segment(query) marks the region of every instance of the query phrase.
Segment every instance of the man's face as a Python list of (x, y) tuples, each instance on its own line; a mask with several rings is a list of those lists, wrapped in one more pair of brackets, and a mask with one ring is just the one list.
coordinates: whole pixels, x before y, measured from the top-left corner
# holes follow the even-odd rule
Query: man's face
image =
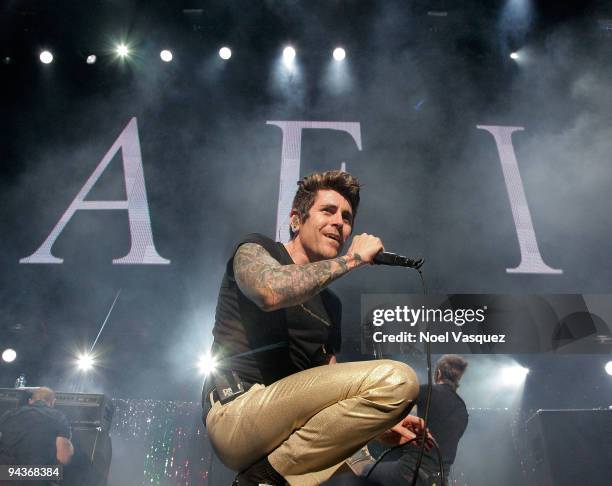
[(340, 253), (344, 244), (352, 232), (353, 216), (350, 204), (344, 197), (334, 190), (319, 190), (315, 197), (314, 203), (309, 212), (309, 217), (299, 225), (298, 237), (310, 261), (313, 262), (337, 257)]

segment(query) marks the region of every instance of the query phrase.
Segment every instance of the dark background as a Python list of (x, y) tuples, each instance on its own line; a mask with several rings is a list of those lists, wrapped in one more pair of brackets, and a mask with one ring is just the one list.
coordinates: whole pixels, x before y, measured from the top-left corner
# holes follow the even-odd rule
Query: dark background
[[(354, 231), (380, 234), (389, 250), (426, 257), (425, 276), (431, 293), (608, 293), (612, 291), (611, 141), (612, 97), (610, 93), (612, 38), (600, 20), (612, 18), (607, 2), (451, 1), (196, 1), (158, 2), (104, 0), (82, 2), (9, 0), (0, 6), (0, 164), (0, 346), (17, 350), (17, 361), (0, 365), (0, 385), (10, 387), (22, 371), (31, 385), (46, 384), (58, 389), (105, 393), (113, 397), (198, 400), (202, 379), (195, 364), (210, 345), (215, 303), (224, 265), (236, 240), (250, 231), (274, 235), (282, 143), (281, 131), (266, 120), (359, 121), (364, 150), (360, 152), (348, 134), (322, 130), (303, 131), (300, 173), (340, 167), (341, 160), (363, 182), (362, 203)], [(171, 265), (113, 265), (111, 261), (128, 253), (130, 239), (125, 211), (78, 211), (55, 243), (52, 254), (65, 259), (63, 265), (19, 264), (39, 247), (132, 116), (137, 118), (153, 235), (157, 250)], [(531, 369), (524, 398), (529, 409), (606, 406), (612, 403), (612, 385), (602, 368), (609, 356), (514, 356)], [(562, 275), (514, 275), (505, 270), (519, 265), (519, 247), (496, 147), (491, 135), (475, 126), (480, 124), (526, 127), (512, 137), (542, 257), (548, 265), (565, 270)], [(332, 286), (344, 301), (344, 360), (360, 358), (359, 299), (362, 292), (421, 292), (417, 274), (397, 269), (371, 268), (350, 274)], [(93, 200), (126, 198), (119, 154), (87, 197)], [(119, 289), (120, 296), (95, 349), (100, 354), (94, 374), (79, 375), (74, 368), (75, 354), (90, 347)], [(469, 407), (509, 406), (500, 397), (474, 378), (463, 387)], [(347, 50), (345, 83), (334, 84), (330, 78), (331, 50), (338, 44)], [(297, 48), (297, 72), (289, 77), (277, 67), (282, 48), (289, 42)], [(512, 361), (512, 357), (472, 357), (473, 376), (494, 373), (499, 360)], [(130, 44), (133, 54), (121, 62), (112, 51), (119, 40)], [(48, 66), (37, 61), (41, 48), (51, 49), (56, 59)], [(223, 63), (216, 54), (221, 45), (231, 45), (234, 57)], [(425, 368), (422, 356), (405, 356), (422, 374)], [(162, 48), (174, 51), (171, 64), (158, 59)], [(95, 66), (84, 63), (90, 52), (99, 55)], [(518, 63), (508, 57), (516, 49), (522, 55)]]

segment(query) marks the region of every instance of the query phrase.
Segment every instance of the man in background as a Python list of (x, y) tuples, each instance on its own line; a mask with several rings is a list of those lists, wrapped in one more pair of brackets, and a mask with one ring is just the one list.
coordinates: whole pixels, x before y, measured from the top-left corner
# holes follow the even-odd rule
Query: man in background
[[(458, 355), (444, 355), (438, 361), (435, 368), (434, 384), (432, 389), (429, 412), (428, 429), (440, 449), (445, 474), (446, 478), (455, 459), (459, 442), (467, 427), (468, 421), (468, 413), (464, 402), (457, 392), (460, 381), (468, 365), (467, 361)], [(400, 458), (384, 460), (372, 469), (369, 477), (372, 483), (378, 485), (411, 484), (420, 451), (418, 440), (402, 447)], [(424, 452), (417, 483), (420, 486), (439, 484), (436, 480), (439, 469), (438, 457), (435, 448), (428, 447)], [(417, 412), (419, 417), (424, 418), (425, 414), (427, 391), (427, 385), (421, 385), (417, 402)]]
[(56, 398), (53, 390), (47, 387), (42, 387), (34, 389), (28, 404), (18, 408), (6, 411), (0, 418), (0, 464), (7, 465), (67, 465), (75, 452), (71, 440), (71, 431), (69, 423), (65, 415), (60, 411), (54, 408)]

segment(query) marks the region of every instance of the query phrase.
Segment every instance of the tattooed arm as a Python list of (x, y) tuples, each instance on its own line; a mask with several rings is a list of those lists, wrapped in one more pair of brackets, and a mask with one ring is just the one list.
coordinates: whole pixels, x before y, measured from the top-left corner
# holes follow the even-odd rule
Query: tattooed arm
[(381, 239), (365, 233), (354, 237), (350, 247), (346, 255), (332, 259), (299, 265), (282, 265), (277, 261), (261, 246), (255, 243), (246, 243), (240, 246), (235, 255), (233, 266), (235, 279), (241, 291), (264, 311), (271, 311), (299, 304), (305, 302), (318, 293), (333, 281), (354, 269), (372, 262), (375, 255), (384, 248)]
[(234, 257), (234, 273), (238, 286), (243, 293), (263, 310), (270, 311), (303, 303), (318, 293), (333, 281), (355, 268), (363, 264), (361, 257), (358, 253), (349, 254), (332, 259), (301, 265), (282, 265), (277, 261), (261, 246), (255, 243), (245, 243), (239, 247)]

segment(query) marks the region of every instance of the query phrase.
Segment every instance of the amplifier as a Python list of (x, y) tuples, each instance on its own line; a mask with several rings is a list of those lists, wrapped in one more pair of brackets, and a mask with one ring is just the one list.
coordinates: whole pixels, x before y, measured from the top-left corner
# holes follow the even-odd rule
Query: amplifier
[(526, 422), (526, 437), (530, 452), (529, 458), (532, 474), (532, 484), (539, 486), (567, 486), (609, 484), (612, 477), (612, 410), (602, 409), (588, 409), (584, 410), (540, 410)]
[[(66, 416), (73, 427), (90, 428), (99, 428), (104, 431), (109, 431), (116, 406), (105, 395), (99, 394), (71, 393), (63, 392), (56, 392), (56, 399), (55, 408), (63, 412)], [(9, 409), (14, 408), (26, 404), (31, 395), (32, 388), (17, 389), (11, 388), (0, 388), (0, 414)]]
[(112, 458), (112, 448), (111, 439), (108, 433), (97, 428), (75, 426), (72, 430), (72, 441), (75, 449), (75, 453), (70, 463), (64, 467), (64, 471), (62, 486), (106, 486)]
[(105, 395), (99, 394), (71, 393), (56, 392), (56, 399), (55, 408), (63, 412), (66, 416), (73, 427), (77, 427), (86, 428), (86, 427), (97, 428), (108, 431), (110, 428), (115, 409), (115, 405)]
[(28, 389), (0, 388), (0, 416), (7, 410), (19, 407), (19, 406), (27, 404), (28, 399), (30, 398), (31, 394)]

